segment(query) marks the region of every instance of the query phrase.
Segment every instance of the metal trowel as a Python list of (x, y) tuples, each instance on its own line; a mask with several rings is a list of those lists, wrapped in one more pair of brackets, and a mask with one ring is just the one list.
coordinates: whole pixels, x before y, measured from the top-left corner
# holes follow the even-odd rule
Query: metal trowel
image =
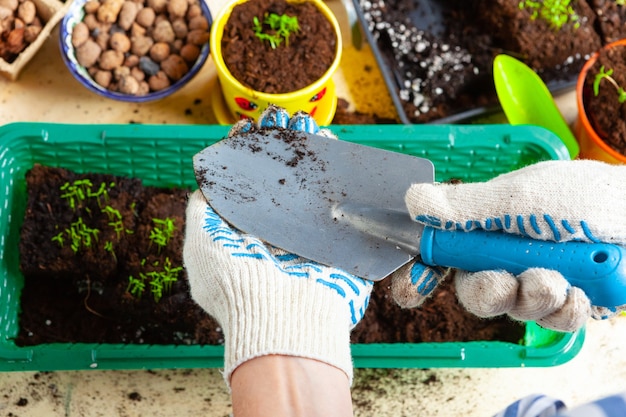
[(531, 267), (543, 267), (560, 271), (571, 284), (584, 290), (594, 305), (611, 308), (626, 304), (626, 264), (621, 262), (624, 255), (622, 248), (614, 245), (576, 242), (562, 243), (545, 242), (501, 232), (441, 230), (422, 226), (411, 219), (404, 202), (405, 193), (413, 182), (434, 182), (434, 167), (430, 160), (297, 131), (271, 129), (226, 138), (196, 154), (193, 162), (198, 185), (212, 208), (235, 228), (260, 238), (270, 244), (322, 264), (333, 266), (369, 280), (380, 280), (418, 256), (423, 263), (472, 271), (487, 270), (506, 270), (516, 275)]

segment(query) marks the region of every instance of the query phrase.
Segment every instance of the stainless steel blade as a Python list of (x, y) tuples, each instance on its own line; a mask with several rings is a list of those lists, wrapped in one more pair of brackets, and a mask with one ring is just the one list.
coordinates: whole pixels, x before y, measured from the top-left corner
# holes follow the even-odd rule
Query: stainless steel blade
[(409, 217), (403, 197), (412, 183), (434, 181), (434, 166), (429, 160), (302, 132), (273, 129), (230, 137), (204, 149), (193, 158), (198, 185), (214, 210), (236, 228), (260, 238), (270, 244), (323, 264), (333, 266), (370, 280), (381, 280), (417, 255), (422, 228)]

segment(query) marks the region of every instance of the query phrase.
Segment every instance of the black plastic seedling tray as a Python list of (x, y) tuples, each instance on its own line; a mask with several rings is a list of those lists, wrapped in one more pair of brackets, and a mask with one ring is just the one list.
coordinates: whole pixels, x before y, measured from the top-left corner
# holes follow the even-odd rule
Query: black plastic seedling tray
[[(403, 74), (390, 49), (389, 41), (383, 41), (379, 32), (374, 26), (373, 20), (367, 18), (363, 6), (363, 0), (353, 0), (355, 11), (363, 34), (366, 39), (377, 62), (401, 123), (406, 124), (414, 123), (411, 117), (407, 114), (401, 98), (401, 85), (409, 81)], [(463, 104), (453, 105), (454, 110), (443, 116), (434, 118), (425, 122), (438, 124), (461, 123), (469, 123), (481, 117), (502, 113), (502, 109), (499, 104), (493, 83), (491, 66), (483, 65), (468, 95), (469, 100), (465, 100)], [(440, 0), (412, 0), (413, 8), (402, 14), (402, 18), (407, 18), (416, 29), (425, 32), (433, 39), (448, 40), (450, 21), (447, 2)], [(552, 94), (557, 95), (575, 88), (576, 74), (570, 74), (554, 80), (544, 80)], [(493, 54), (506, 52), (494, 47), (488, 52)], [(453, 24), (464, 24), (461, 22), (453, 22)], [(477, 100), (471, 100), (473, 95)]]

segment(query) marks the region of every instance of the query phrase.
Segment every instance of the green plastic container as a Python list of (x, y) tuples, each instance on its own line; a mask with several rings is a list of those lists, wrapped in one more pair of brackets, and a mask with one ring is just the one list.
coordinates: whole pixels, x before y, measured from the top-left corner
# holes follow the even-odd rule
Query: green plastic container
[[(227, 126), (137, 125), (74, 125), (31, 123), (17, 123), (0, 127), (0, 189), (3, 194), (0, 207), (0, 371), (38, 370), (131, 369), (218, 367), (223, 366), (223, 346), (182, 346), (79, 344), (46, 344), (24, 348), (16, 346), (13, 339), (19, 330), (20, 294), (24, 279), (19, 270), (19, 234), (26, 203), (25, 172), (36, 163), (62, 167), (79, 172), (98, 172), (142, 178), (146, 185), (196, 187), (191, 157), (206, 146), (224, 137), (228, 131)], [(330, 127), (341, 139), (402, 152), (431, 159), (436, 167), (438, 181), (456, 178), (467, 182), (486, 180), (496, 175), (540, 160), (569, 158), (567, 150), (557, 137), (545, 129), (527, 126), (491, 125), (478, 126), (442, 125), (338, 125)], [(485, 367), (554, 366), (568, 361), (578, 353), (584, 341), (584, 330), (568, 334), (545, 330), (532, 323), (527, 323), (524, 340), (517, 344), (495, 341), (452, 343), (390, 344), (353, 344), (354, 361), (357, 367)]]

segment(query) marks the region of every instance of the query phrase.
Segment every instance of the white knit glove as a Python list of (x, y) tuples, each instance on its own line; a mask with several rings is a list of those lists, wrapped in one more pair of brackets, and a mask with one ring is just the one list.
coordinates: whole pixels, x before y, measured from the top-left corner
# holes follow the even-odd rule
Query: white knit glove
[[(199, 190), (190, 195), (186, 216), (186, 236), (183, 253), (193, 300), (218, 321), (224, 331), (225, 341), (225, 363), (224, 376), (228, 386), (233, 371), (241, 364), (255, 357), (272, 354), (306, 357), (322, 361), (343, 370), (351, 382), (353, 373), (350, 345), (350, 331), (362, 318), (368, 303), (373, 284), (337, 269), (324, 266), (267, 245), (255, 237), (241, 233), (231, 227), (212, 210)], [(258, 121), (264, 127), (292, 128), (316, 133), (317, 125), (305, 116), (297, 115), (290, 121), (283, 109), (271, 108)], [(230, 133), (240, 133), (258, 129), (256, 125), (244, 121), (235, 125)]]
[[(483, 183), (451, 184), (415, 184), (406, 193), (406, 203), (411, 215), (416, 221), (436, 228), (468, 231), (478, 229), (523, 235), (535, 239), (561, 242), (568, 241), (603, 242), (626, 246), (626, 166), (610, 165), (597, 161), (577, 160), (541, 162), (498, 177)], [(534, 267), (517, 276), (501, 271), (483, 271), (475, 273), (456, 271), (455, 282), (458, 299), (467, 310), (480, 317), (490, 317), (505, 314), (522, 321), (532, 320), (547, 328), (562, 331), (573, 331), (583, 326), (588, 318), (605, 319), (624, 309), (625, 305), (614, 309), (592, 306), (583, 291), (570, 285), (559, 272)], [(392, 287), (395, 299), (402, 307), (416, 307), (431, 293), (444, 275), (439, 271), (415, 262), (394, 273)]]

